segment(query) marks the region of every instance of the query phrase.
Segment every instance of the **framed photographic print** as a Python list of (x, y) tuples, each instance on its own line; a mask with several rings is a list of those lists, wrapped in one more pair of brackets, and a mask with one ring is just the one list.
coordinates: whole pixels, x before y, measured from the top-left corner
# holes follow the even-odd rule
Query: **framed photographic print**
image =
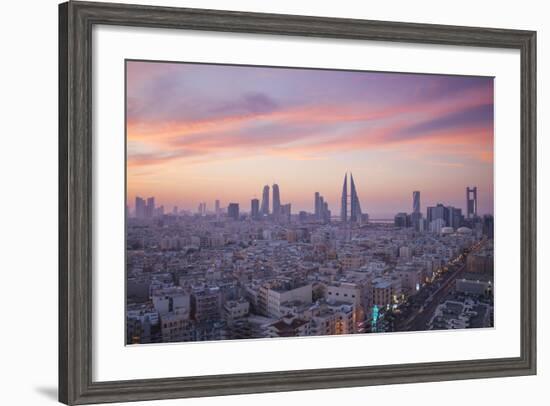
[(68, 1), (59, 7), (60, 48), (59, 59), (60, 253), (59, 398), (62, 403), (77, 404), (252, 393), (536, 374), (535, 248), (536, 244), (536, 82), (535, 32), (526, 31)]

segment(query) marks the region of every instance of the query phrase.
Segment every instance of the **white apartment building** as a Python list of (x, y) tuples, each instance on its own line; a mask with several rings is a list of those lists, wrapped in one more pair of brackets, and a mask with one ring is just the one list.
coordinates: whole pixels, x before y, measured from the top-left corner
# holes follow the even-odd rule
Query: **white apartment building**
[(154, 307), (161, 316), (168, 313), (176, 310), (185, 311), (189, 318), (190, 302), (190, 296), (183, 288), (174, 286), (166, 288), (160, 289), (153, 292), (152, 299)]
[(281, 304), (288, 302), (297, 301), (307, 303), (312, 303), (312, 284), (308, 284), (300, 286), (293, 286), (283, 283), (281, 284), (275, 283), (263, 285), (259, 291), (259, 304), (262, 308), (261, 310), (269, 317), (278, 318), (282, 317)]

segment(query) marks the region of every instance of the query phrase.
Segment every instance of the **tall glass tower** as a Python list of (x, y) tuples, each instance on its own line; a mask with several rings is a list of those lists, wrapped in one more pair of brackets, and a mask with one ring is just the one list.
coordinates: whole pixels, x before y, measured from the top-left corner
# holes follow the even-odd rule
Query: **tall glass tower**
[(258, 219), (259, 215), (259, 200), (255, 198), (251, 200), (251, 215), (252, 219)]
[(413, 213), (420, 213), (420, 191), (413, 191)]
[(261, 209), (260, 211), (262, 215), (269, 215), (269, 189), (270, 189), (268, 185), (265, 185), (263, 189), (262, 198)]
[(346, 221), (347, 223), (347, 199), (348, 195), (347, 180), (347, 171), (344, 178), (344, 180), (341, 199), (341, 221), (345, 223)]
[(362, 215), (360, 203), (352, 174), (350, 172), (350, 193), (349, 197), (350, 203), (350, 215), (348, 219), (348, 197), (347, 176), (346, 172), (344, 179), (344, 181), (341, 198), (341, 221), (344, 222), (350, 221), (351, 222), (361, 222), (361, 217)]
[(351, 208), (350, 221), (353, 222), (360, 222), (362, 213), (361, 212), (361, 208), (359, 200), (354, 182), (353, 176), (350, 172), (351, 190)]
[(279, 188), (278, 184), (273, 184), (272, 188), (273, 198), (273, 216), (278, 217), (280, 213), (281, 209), (280, 197)]
[(470, 219), (476, 217), (477, 217), (477, 187), (475, 186), (471, 188), (469, 187), (466, 188), (467, 208), (467, 218)]

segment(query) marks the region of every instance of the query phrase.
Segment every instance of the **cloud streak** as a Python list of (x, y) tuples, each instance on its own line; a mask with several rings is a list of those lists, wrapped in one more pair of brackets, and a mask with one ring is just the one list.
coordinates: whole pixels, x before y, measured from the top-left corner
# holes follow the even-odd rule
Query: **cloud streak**
[[(365, 167), (361, 155), (376, 160), (379, 167), (397, 168), (404, 162), (416, 162), (419, 168), (441, 168), (442, 172), (449, 170), (469, 180), (474, 170), (492, 169), (493, 158), (493, 78), (481, 77), (267, 68), (215, 65), (127, 62), (127, 138), (128, 186), (135, 188), (134, 179), (146, 174), (151, 184), (166, 188), (166, 179), (176, 173), (191, 173), (195, 165), (206, 171), (209, 163), (224, 163), (236, 167), (251, 161), (260, 172), (265, 162), (275, 162), (292, 167), (294, 162), (303, 162), (306, 167), (320, 165), (326, 173), (355, 165)], [(386, 162), (379, 162), (382, 156), (387, 157)]]

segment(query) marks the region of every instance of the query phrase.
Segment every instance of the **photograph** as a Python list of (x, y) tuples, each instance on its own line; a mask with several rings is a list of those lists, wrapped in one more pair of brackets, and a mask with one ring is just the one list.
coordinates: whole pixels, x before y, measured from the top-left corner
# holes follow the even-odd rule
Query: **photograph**
[(3, 10), (2, 119), (2, 213), (3, 327), (0, 369), (4, 378), (0, 404), (12, 406), (93, 405), (176, 406), (395, 405), (418, 406), (538, 405), (549, 395), (550, 351), (543, 350), (550, 334), (549, 308), (550, 220), (550, 137), (550, 79), (550, 22), (545, 2), (530, 0), (507, 4), (467, 0), (454, 6), (435, 0), (347, 3), (313, 0), (34, 0), (5, 2)]
[(391, 72), (125, 59), (125, 114), (126, 178), (125, 205), (126, 345), (388, 333), (494, 328), (494, 77), (434, 74), (419, 72)]

